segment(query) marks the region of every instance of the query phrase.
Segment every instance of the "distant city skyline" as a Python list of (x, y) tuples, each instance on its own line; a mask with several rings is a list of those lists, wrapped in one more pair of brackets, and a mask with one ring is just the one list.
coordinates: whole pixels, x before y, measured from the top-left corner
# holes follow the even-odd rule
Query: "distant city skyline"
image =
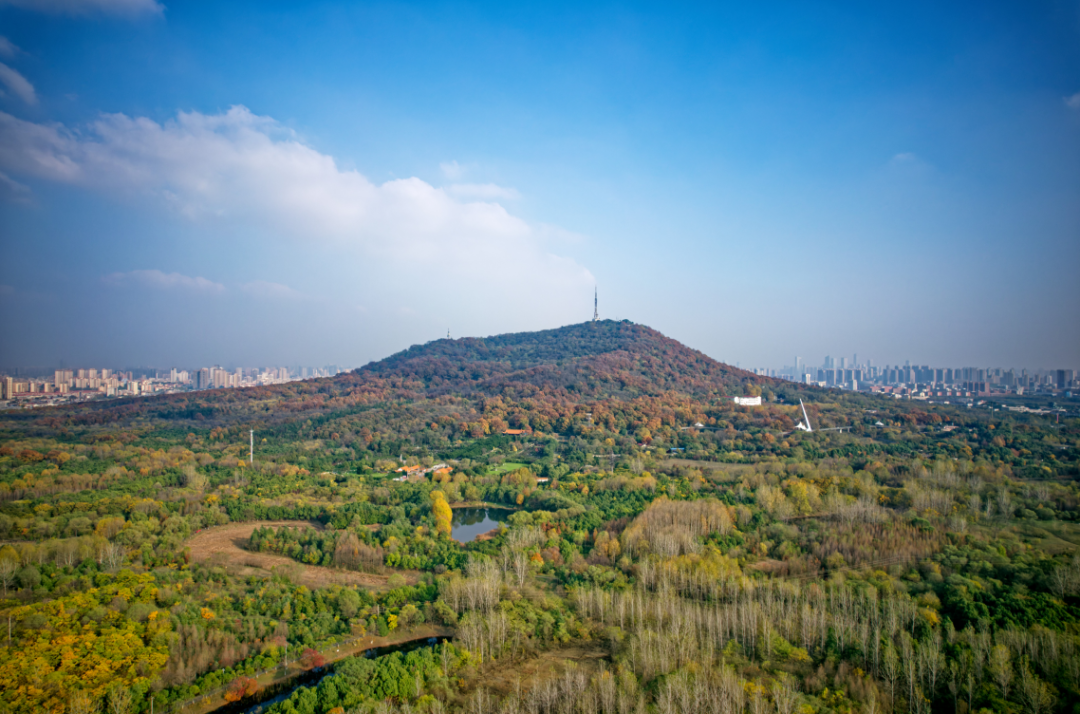
[[(200, 370), (218, 370), (231, 373), (255, 374), (278, 370), (302, 378), (313, 376), (328, 376), (356, 369), (364, 365), (344, 366), (333, 364), (317, 366), (296, 364), (276, 366), (256, 365), (242, 365), (218, 362), (204, 367), (188, 365), (168, 367), (159, 366), (95, 367), (71, 367), (62, 361), (52, 365), (0, 366), (0, 374), (28, 377), (43, 377), (64, 372), (71, 376), (94, 378), (96, 372), (163, 376), (171, 371), (174, 382), (177, 375), (193, 375)], [(860, 358), (857, 352), (852, 357), (825, 355), (820, 361), (808, 360), (797, 355), (793, 363), (778, 365), (747, 365), (740, 362), (729, 362), (732, 366), (768, 376), (779, 376), (801, 374), (821, 369), (873, 369), (926, 368), (956, 370), (967, 369), (979, 369), (991, 371), (1012, 371), (1035, 374), (1068, 369), (1076, 371), (1076, 367), (1069, 365), (1039, 366), (1017, 365), (994, 365), (975, 363), (963, 365), (932, 365), (907, 359), (894, 361), (876, 360), (872, 357)]]
[(987, 2), (978, 7), (921, 2), (857, 6), (443, 3), (171, 3), (167, 0), (58, 0), (0, 6), (0, 365), (113, 364), (363, 364), (446, 334), (481, 336), (553, 328), (591, 319), (597, 285), (599, 318), (630, 318), (729, 364), (782, 364), (793, 347), (808, 356), (858, 350), (880, 361), (948, 365), (1078, 366), (1080, 358), (1080, 8), (1074, 4)]
[(264, 367), (227, 369), (216, 366), (194, 368), (190, 370), (173, 368), (167, 369), (144, 368), (132, 370), (88, 367), (54, 369), (50, 375), (45, 369), (26, 370), (26, 374), (19, 374), (19, 370), (0, 370), (0, 401), (10, 406), (44, 406), (108, 397), (142, 396), (192, 390), (265, 386), (306, 379), (332, 377), (344, 371), (335, 364), (322, 367)]
[[(964, 363), (933, 363), (927, 360), (899, 359), (878, 359), (865, 353), (860, 357), (858, 352), (853, 352), (850, 357), (833, 352), (817, 358), (806, 358), (798, 354), (792, 362), (775, 361), (753, 364), (749, 364), (739, 360), (728, 361), (713, 355), (707, 355), (718, 361), (751, 371), (764, 370), (768, 373), (789, 373), (801, 367), (812, 368), (886, 367), (929, 366), (953, 369), (969, 368), (1026, 370), (1030, 372), (1048, 371), (1060, 369), (1080, 369), (1080, 357), (1070, 363), (1060, 364), (994, 364), (984, 360), (975, 360)], [(0, 364), (0, 374), (46, 375), (56, 370), (73, 369), (66, 360), (58, 359), (50, 363), (14, 365)], [(376, 362), (408, 348), (404, 345), (398, 349), (363, 363), (344, 366), (334, 363), (318, 365), (297, 363), (289, 364), (275, 363), (284, 368), (297, 371), (317, 369), (331, 370), (335, 373), (356, 369), (371, 362)], [(164, 360), (160, 365), (138, 365), (114, 366), (106, 368), (115, 371), (146, 373), (171, 369), (197, 370), (201, 367), (177, 361)], [(270, 369), (273, 362), (269, 360), (256, 360), (244, 363), (211, 360), (210, 364), (229, 371)], [(446, 337), (441, 335), (424, 342), (442, 339), (480, 338), (488, 335)], [(121, 360), (112, 364), (126, 364)]]

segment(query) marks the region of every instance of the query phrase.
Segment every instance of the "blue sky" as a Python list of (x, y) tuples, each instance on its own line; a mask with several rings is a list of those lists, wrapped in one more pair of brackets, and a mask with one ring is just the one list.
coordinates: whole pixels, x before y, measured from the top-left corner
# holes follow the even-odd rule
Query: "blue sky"
[(442, 335), (482, 335), (557, 326), (590, 318), (593, 286), (601, 288), (601, 315), (648, 324), (719, 359), (748, 366), (820, 362), (825, 353), (950, 366), (1080, 367), (1080, 3), (968, 3), (705, 5), (560, 4), (157, 3), (152, 0), (0, 0), (0, 330), (0, 365), (177, 365), (360, 364)]

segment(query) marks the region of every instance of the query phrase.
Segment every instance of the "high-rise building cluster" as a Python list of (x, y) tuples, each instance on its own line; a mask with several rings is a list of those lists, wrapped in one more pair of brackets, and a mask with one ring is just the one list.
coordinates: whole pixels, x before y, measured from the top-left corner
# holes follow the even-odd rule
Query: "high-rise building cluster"
[(1054, 394), (1080, 391), (1077, 369), (1047, 369), (979, 368), (975, 367), (951, 368), (912, 365), (909, 361), (903, 365), (875, 366), (872, 360), (860, 361), (857, 354), (851, 358), (826, 356), (818, 368), (807, 367), (800, 356), (795, 358), (795, 365), (776, 370), (770, 369), (754, 369), (755, 373), (821, 386), (911, 396), (938, 397), (987, 396), (993, 394)]
[(335, 364), (324, 368), (302, 367), (290, 368), (282, 367), (226, 370), (217, 366), (190, 371), (173, 368), (167, 371), (155, 370), (138, 370), (122, 371), (102, 368), (56, 369), (51, 376), (41, 373), (32, 376), (0, 375), (0, 400), (11, 406), (39, 406), (104, 397), (120, 397), (159, 393), (278, 384), (302, 379), (334, 376), (341, 371)]

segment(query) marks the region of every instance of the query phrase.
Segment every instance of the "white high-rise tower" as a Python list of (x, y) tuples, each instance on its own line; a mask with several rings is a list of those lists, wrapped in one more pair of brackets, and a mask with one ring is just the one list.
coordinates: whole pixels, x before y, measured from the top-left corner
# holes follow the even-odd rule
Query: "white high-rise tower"
[(593, 322), (598, 321), (598, 293), (596, 288), (594, 288), (594, 311)]

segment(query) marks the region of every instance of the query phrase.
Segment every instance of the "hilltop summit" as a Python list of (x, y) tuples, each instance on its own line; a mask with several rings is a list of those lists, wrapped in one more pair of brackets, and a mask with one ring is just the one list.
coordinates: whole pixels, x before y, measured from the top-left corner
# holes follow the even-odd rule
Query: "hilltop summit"
[(421, 384), (428, 396), (447, 393), (496, 393), (515, 387), (546, 390), (563, 389), (583, 397), (633, 397), (674, 391), (697, 397), (742, 393), (746, 386), (770, 380), (719, 362), (648, 327), (625, 321), (606, 320), (576, 324), (549, 330), (506, 334), (483, 338), (440, 339), (399, 352), (383, 360), (366, 365), (354, 373), (360, 380), (398, 378)]

